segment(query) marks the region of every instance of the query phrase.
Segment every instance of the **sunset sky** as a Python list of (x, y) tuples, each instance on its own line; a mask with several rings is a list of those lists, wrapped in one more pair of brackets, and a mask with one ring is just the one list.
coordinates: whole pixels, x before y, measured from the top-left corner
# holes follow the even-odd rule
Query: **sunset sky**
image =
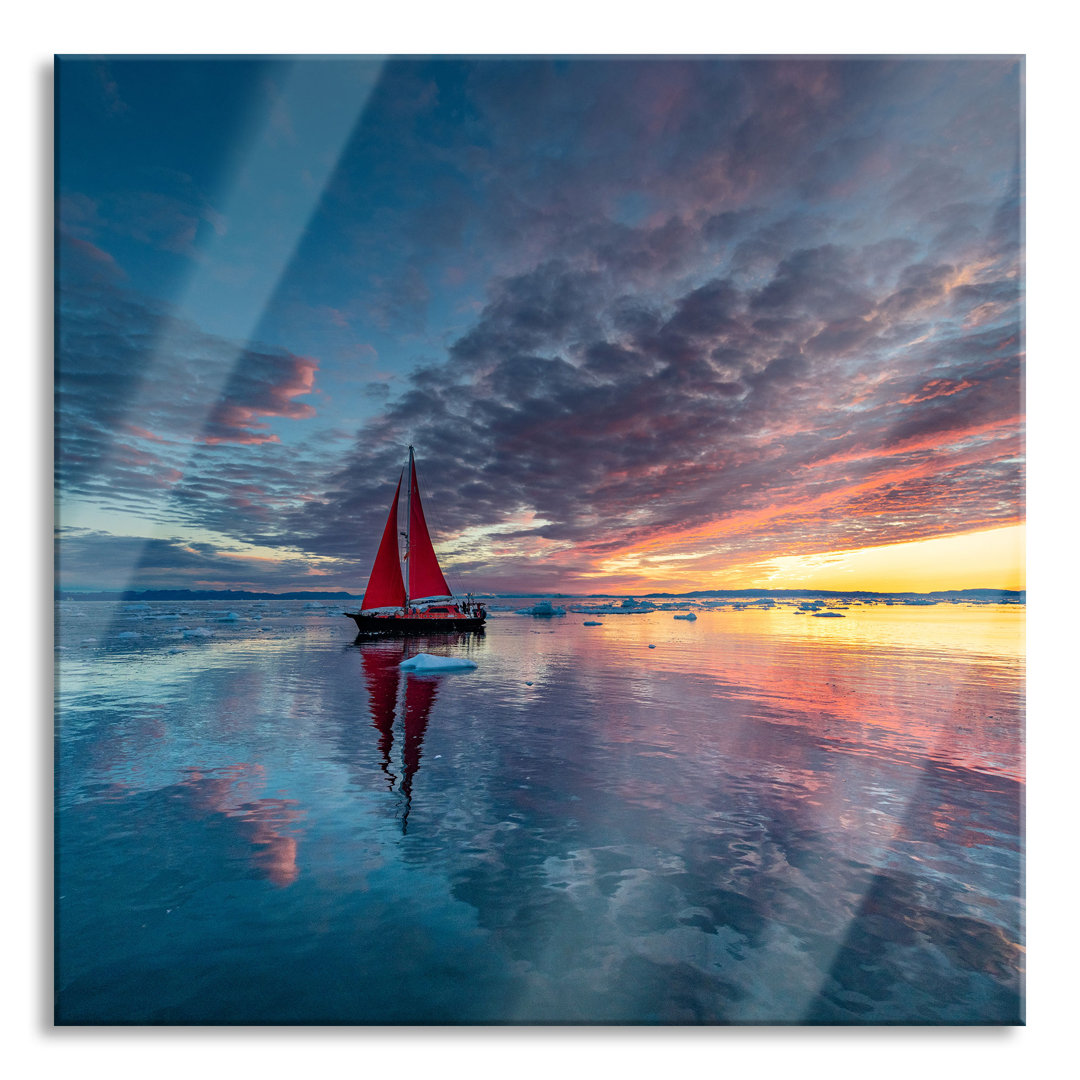
[(747, 587), (869, 589), (1024, 588), (1023, 195), (1022, 63), (1015, 57), (851, 60), (525, 59), (182, 60), (64, 59), (56, 62), (56, 454), (59, 587), (362, 591), (409, 444), (414, 443), (429, 524), (451, 586), (467, 591), (635, 592)]

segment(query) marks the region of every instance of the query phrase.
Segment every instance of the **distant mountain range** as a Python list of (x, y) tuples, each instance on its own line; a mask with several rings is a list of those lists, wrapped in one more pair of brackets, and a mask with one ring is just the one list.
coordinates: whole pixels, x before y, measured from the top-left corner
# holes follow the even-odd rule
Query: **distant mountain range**
[[(933, 600), (964, 600), (986, 602), (1026, 602), (1026, 590), (1010, 590), (977, 588), (926, 592), (897, 592), (847, 591), (808, 589), (778, 589), (702, 590), (680, 593), (657, 592), (633, 594), (647, 599), (677, 599), (722, 598), (726, 599), (837, 598), (871, 599), (884, 598), (913, 598)], [(154, 601), (247, 600), (361, 600), (360, 596), (343, 591), (329, 592), (304, 591), (279, 593), (238, 590), (129, 590), (118, 591), (95, 591), (55, 590), (56, 600)], [(485, 598), (515, 598), (590, 599), (621, 598), (632, 594), (615, 593), (573, 594), (521, 592), (517, 593), (484, 593), (475, 595)]]
[(55, 598), (60, 600), (184, 601), (217, 600), (342, 600), (361, 599), (345, 591), (331, 592), (315, 592), (311, 591), (274, 593), (239, 590), (129, 590), (119, 591), (99, 591), (55, 590)]

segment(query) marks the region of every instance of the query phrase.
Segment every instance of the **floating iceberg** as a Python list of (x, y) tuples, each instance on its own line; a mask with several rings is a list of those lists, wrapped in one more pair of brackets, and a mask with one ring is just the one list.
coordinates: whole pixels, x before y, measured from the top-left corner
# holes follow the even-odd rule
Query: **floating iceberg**
[(591, 605), (580, 605), (571, 607), (572, 612), (596, 615), (609, 615), (616, 614), (620, 615), (646, 613), (658, 610), (657, 606), (648, 601), (637, 601), (631, 598), (618, 605), (611, 604)]
[(582, 624), (585, 626), (602, 626), (603, 623), (599, 621), (587, 620)]
[(686, 614), (677, 614), (673, 616), (674, 619), (690, 621), (696, 621), (697, 617), (693, 611)]
[(846, 617), (842, 613), (835, 611), (816, 611), (812, 613), (813, 617), (824, 618), (842, 618)]
[(545, 617), (566, 616), (566, 610), (560, 607), (555, 609), (549, 601), (540, 601), (531, 608), (519, 609), (514, 613), (541, 617)]
[(477, 663), (466, 658), (441, 656), (424, 653), (419, 653), (399, 665), (401, 670), (421, 672), (429, 672), (477, 669)]

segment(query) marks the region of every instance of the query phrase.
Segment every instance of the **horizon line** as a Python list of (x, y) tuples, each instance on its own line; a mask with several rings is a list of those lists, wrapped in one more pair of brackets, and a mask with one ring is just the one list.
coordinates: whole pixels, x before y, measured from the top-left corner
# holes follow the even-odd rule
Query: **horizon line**
[[(762, 587), (701, 589), (678, 592), (664, 591), (586, 592), (534, 591), (499, 592), (488, 590), (457, 594), (500, 599), (533, 598), (576, 598), (681, 597), (771, 595), (819, 595), (884, 597), (901, 596), (948, 596), (992, 594), (1014, 596), (1026, 596), (1026, 588), (1016, 589), (987, 586), (926, 590), (906, 589), (902, 590), (830, 589), (807, 587), (766, 588)], [(288, 589), (280, 591), (243, 589), (203, 589), (150, 587), (102, 589), (68, 587), (54, 589), (54, 600), (84, 597), (95, 597), (124, 599), (158, 593), (168, 593), (177, 596), (242, 596), (254, 598), (305, 599), (312, 598), (360, 600), (364, 593), (352, 593), (345, 590), (304, 590)]]

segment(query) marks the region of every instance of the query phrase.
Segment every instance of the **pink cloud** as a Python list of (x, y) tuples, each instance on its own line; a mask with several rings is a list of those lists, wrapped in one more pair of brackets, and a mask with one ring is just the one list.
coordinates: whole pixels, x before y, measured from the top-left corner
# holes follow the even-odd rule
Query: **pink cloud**
[(260, 381), (258, 375), (240, 374), (238, 385), (211, 415), (210, 430), (202, 439), (206, 444), (232, 443), (249, 445), (281, 441), (260, 417), (277, 417), (295, 420), (311, 418), (317, 414), (314, 406), (294, 399), (314, 392), (315, 376), (318, 369), (318, 360), (286, 355), (282, 357), (263, 357), (263, 366), (270, 370), (258, 373), (267, 377), (267, 381)]
[(927, 382), (919, 391), (900, 400), (900, 404), (912, 404), (921, 403), (936, 398), (949, 396), (972, 387), (976, 384), (966, 379), (957, 382), (953, 380), (939, 378)]

